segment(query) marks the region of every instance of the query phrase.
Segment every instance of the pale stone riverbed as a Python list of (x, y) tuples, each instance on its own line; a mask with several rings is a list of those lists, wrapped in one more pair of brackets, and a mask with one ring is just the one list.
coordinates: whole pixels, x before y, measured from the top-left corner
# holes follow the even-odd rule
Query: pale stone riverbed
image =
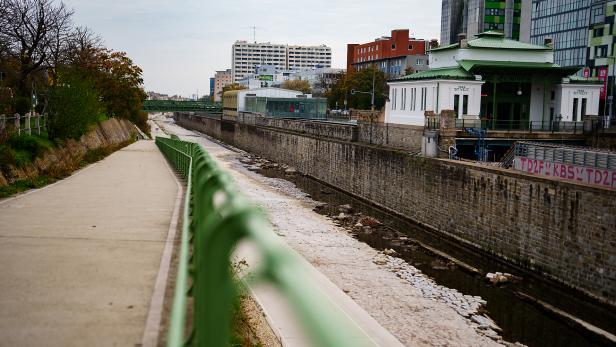
[(482, 314), (479, 309), (484, 302), (480, 297), (469, 296), (439, 285), (403, 260), (383, 253), (352, 237), (347, 229), (336, 225), (333, 220), (312, 210), (319, 204), (307, 196), (292, 183), (284, 180), (265, 177), (248, 169), (240, 160), (244, 161), (246, 154), (241, 151), (231, 149), (196, 133), (172, 124), (169, 120), (158, 122), (167, 132), (178, 135), (181, 139), (200, 143), (234, 179), (241, 191), (254, 202), (266, 209), (276, 232), (294, 249), (346, 293), (404, 344), (410, 346), (495, 346), (513, 344), (502, 340), (490, 319)]

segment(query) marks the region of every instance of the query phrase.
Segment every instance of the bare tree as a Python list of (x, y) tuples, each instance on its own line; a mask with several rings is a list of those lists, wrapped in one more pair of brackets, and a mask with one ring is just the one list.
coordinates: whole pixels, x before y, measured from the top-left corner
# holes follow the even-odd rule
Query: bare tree
[(67, 41), (66, 62), (71, 65), (81, 67), (87, 67), (87, 65), (92, 59), (96, 52), (104, 48), (102, 38), (87, 27), (75, 27), (71, 33)]
[(5, 60), (9, 59), (16, 62), (19, 70), (19, 75), (17, 89), (18, 95), (29, 95), (28, 82), (30, 77), (34, 74), (50, 67), (59, 62), (63, 52), (66, 47), (65, 43), (70, 32), (73, 11), (69, 9), (61, 2), (57, 4), (52, 0), (0, 0), (0, 59)]

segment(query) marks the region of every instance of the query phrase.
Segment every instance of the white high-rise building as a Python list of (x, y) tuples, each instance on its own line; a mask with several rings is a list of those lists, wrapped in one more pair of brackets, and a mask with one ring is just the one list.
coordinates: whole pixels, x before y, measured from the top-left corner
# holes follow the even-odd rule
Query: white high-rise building
[(236, 82), (242, 79), (246, 76), (254, 73), (257, 66), (270, 65), (275, 67), (280, 70), (296, 70), (308, 68), (327, 67), (331, 67), (331, 48), (324, 45), (318, 46), (294, 46), (266, 43), (249, 43), (245, 41), (237, 41), (233, 44), (232, 51), (232, 69), (233, 81)]

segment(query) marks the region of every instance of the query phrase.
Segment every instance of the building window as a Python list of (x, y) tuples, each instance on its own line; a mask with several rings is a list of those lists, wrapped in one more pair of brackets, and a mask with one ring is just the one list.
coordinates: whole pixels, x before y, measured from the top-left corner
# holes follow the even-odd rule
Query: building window
[(601, 46), (596, 46), (595, 49), (595, 57), (606, 57), (607, 55), (607, 45), (603, 45)]
[(403, 110), (407, 109), (406, 108), (406, 102), (407, 88), (403, 88), (402, 90), (401, 107), (400, 109)]
[(581, 113), (580, 111), (581, 116), (581, 120), (585, 120), (584, 119), (586, 115), (587, 103), (587, 98), (582, 98), (581, 101)]
[(413, 49), (413, 45), (409, 44), (408, 49), (408, 50), (412, 50)]
[(578, 115), (578, 103), (579, 99), (574, 97), (573, 102), (572, 119), (574, 122), (577, 121)]
[(396, 49), (396, 45), (394, 44), (391, 45), (392, 50), (395, 50)]
[(604, 34), (604, 28), (597, 28), (593, 30), (593, 37), (602, 37)]
[(467, 95), (463, 95), (463, 107), (462, 111), (463, 115), (467, 115), (468, 113), (468, 104), (469, 96)]
[(459, 112), (459, 103), (460, 95), (456, 94), (454, 96), (454, 111), (456, 115), (457, 118), (461, 118)]

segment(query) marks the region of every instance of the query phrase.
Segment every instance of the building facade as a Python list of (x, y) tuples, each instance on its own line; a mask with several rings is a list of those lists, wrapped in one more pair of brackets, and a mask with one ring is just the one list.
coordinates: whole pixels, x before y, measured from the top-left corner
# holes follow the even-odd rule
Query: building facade
[(584, 69), (584, 76), (595, 77), (602, 82), (600, 113), (611, 118), (614, 113), (613, 99), (616, 94), (614, 90), (615, 83), (614, 79), (615, 71), (616, 56), (614, 50), (616, 39), (614, 35), (614, 27), (616, 8), (616, 1), (605, 1), (605, 7), (601, 8), (595, 7), (594, 12), (597, 18), (603, 12), (603, 20), (596, 18), (595, 23), (589, 27), (589, 42), (587, 50), (587, 68)]
[(284, 82), (290, 80), (305, 80), (309, 82), (313, 93), (318, 94), (323, 94), (330, 85), (334, 83), (341, 74), (344, 73), (344, 69), (326, 68), (320, 68), (292, 70), (279, 70), (275, 67), (270, 65), (256, 67), (256, 73), (247, 75), (237, 82), (248, 89), (254, 89), (272, 87), (281, 87)]
[(215, 77), (211, 77), (210, 80), (209, 89), (209, 93), (210, 97), (212, 97), (214, 96), (215, 82)]
[(446, 45), (457, 42), (459, 34), (464, 34), (471, 38), (484, 31), (498, 31), (503, 33), (506, 38), (526, 42), (530, 42), (530, 26), (532, 15), (531, 0), (442, 0), (441, 27), (441, 45)]
[[(382, 71), (391, 77), (404, 76), (409, 68), (415, 71), (423, 71), (428, 69), (428, 61), (426, 53), (430, 43), (426, 40), (411, 38), (408, 29), (392, 30), (391, 36), (385, 36), (377, 39), (372, 42), (361, 44), (347, 44), (347, 72), (352, 69), (357, 70), (375, 65)], [(436, 46), (436, 41), (431, 42)]]
[(564, 68), (554, 64), (554, 53), (550, 45), (534, 45), (504, 38), (503, 34), (496, 32), (485, 32), (473, 40), (462, 40), (456, 44), (441, 47), (430, 51), (430, 62), (431, 70), (413, 74), (389, 82), (389, 100), (386, 105), (385, 122), (416, 125), (424, 125), (426, 112), (439, 113), (444, 110), (453, 110), (458, 118), (473, 127), (484, 122), (493, 129), (523, 129), (544, 130), (562, 122), (581, 122), (586, 116), (599, 115), (599, 101), (600, 85), (592, 80), (569, 77), (576, 72), (577, 68)]
[(248, 75), (256, 73), (256, 67), (267, 65), (273, 66), (279, 70), (294, 70), (304, 68), (331, 67), (331, 48), (324, 45), (316, 46), (292, 46), (279, 44), (263, 43), (251, 43), (244, 41), (236, 41), (232, 47), (232, 69), (233, 81), (236, 82), (242, 79)]
[(220, 71), (216, 71), (214, 79), (214, 102), (221, 102), (222, 92), (224, 87), (233, 83), (233, 77), (231, 69)]
[(554, 58), (556, 64), (566, 67), (577, 67), (581, 69), (587, 64), (587, 49), (589, 42), (589, 27), (604, 23), (606, 0), (532, 0), (531, 44), (543, 44), (546, 39), (552, 39), (554, 46)]

